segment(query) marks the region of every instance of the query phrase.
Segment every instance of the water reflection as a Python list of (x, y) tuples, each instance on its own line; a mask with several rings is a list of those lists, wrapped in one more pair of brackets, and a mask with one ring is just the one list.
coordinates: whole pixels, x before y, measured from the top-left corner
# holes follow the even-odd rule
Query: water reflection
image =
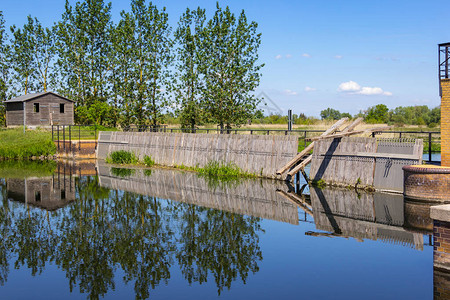
[[(258, 271), (258, 262), (262, 260), (262, 253), (259, 244), (259, 235), (262, 231), (260, 218), (236, 214), (181, 202), (162, 201), (151, 195), (140, 195), (127, 191), (111, 190), (100, 185), (97, 177), (55, 177), (36, 179), (6, 179), (1, 181), (2, 201), (0, 212), (1, 236), (3, 242), (0, 251), (0, 283), (5, 284), (11, 263), (17, 268), (24, 266), (30, 269), (33, 276), (42, 273), (48, 263), (52, 262), (65, 272), (69, 282), (71, 292), (78, 286), (80, 293), (86, 293), (92, 298), (97, 298), (115, 289), (115, 273), (120, 269), (124, 274), (123, 281), (134, 284), (136, 298), (149, 298), (150, 290), (162, 283), (167, 284), (171, 276), (172, 267), (177, 263), (188, 283), (203, 283), (214, 277), (219, 295), (224, 288), (230, 288), (234, 280), (239, 279), (245, 282), (249, 274)], [(70, 194), (66, 193), (65, 199), (60, 198), (63, 185), (74, 187)], [(53, 212), (48, 211), (65, 205), (73, 199), (75, 194), (77, 200), (64, 208)], [(39, 191), (40, 199), (29, 199), (31, 195), (35, 196)], [(33, 204), (47, 210), (34, 209)], [(174, 193), (184, 194), (183, 190)]]
[(423, 234), (418, 232), (413, 232), (402, 227), (404, 226), (405, 220), (403, 195), (380, 193), (357, 193), (353, 190), (345, 189), (323, 189), (313, 188), (311, 191), (311, 201), (314, 218), (317, 229), (331, 232), (337, 235), (349, 237), (353, 237), (360, 240), (366, 239), (377, 240), (412, 247), (419, 250), (423, 250)]
[(114, 290), (119, 280), (133, 286), (136, 298), (148, 298), (157, 286), (167, 284), (177, 271), (190, 285), (211, 283), (216, 286), (219, 295), (238, 281), (246, 283), (250, 275), (259, 272), (263, 259), (260, 238), (263, 232), (262, 218), (295, 225), (299, 224), (299, 208), (314, 219), (316, 230), (307, 231), (308, 236), (334, 236), (378, 240), (420, 249), (424, 248), (423, 233), (405, 228), (406, 222), (403, 198), (384, 194), (359, 194), (352, 190), (326, 189), (311, 189), (310, 195), (300, 195), (284, 183), (274, 181), (244, 180), (236, 184), (224, 184), (214, 185), (192, 173), (158, 169), (142, 170), (113, 169), (105, 165), (94, 166), (79, 164), (57, 164), (52, 174), (40, 178), (21, 177), (0, 179), (1, 204), (0, 213), (0, 285), (7, 284), (10, 268), (28, 268), (33, 276), (42, 274), (50, 263), (56, 265), (66, 276), (71, 292), (85, 293), (91, 298), (99, 298)]

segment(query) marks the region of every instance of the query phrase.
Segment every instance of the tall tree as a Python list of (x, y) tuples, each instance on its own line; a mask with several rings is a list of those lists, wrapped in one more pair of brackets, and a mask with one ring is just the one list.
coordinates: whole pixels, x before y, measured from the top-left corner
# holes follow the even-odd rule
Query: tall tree
[(12, 47), (11, 65), (14, 72), (14, 88), (21, 94), (27, 94), (34, 90), (34, 82), (36, 73), (35, 71), (36, 67), (33, 52), (30, 50), (33, 48), (31, 36), (29, 34), (25, 26), (22, 30), (14, 25), (10, 28), (13, 36), (11, 41)]
[(121, 19), (118, 24), (114, 29), (112, 36), (113, 57), (111, 81), (112, 81), (112, 86), (114, 114), (115, 123), (119, 118), (118, 114), (120, 109), (122, 117), (120, 121), (123, 126), (126, 126), (134, 122), (133, 105), (137, 81), (135, 79), (134, 74), (137, 72), (134, 72), (135, 60), (137, 55), (135, 35), (136, 31), (136, 26), (134, 16), (130, 13), (123, 11), (121, 13)]
[(8, 37), (5, 28), (5, 22), (2, 11), (0, 11), (0, 127), (6, 125), (5, 108), (4, 101), (8, 99), (9, 97), (8, 89), (10, 68), (9, 66), (10, 54), (10, 48), (7, 42)]
[(24, 31), (30, 40), (29, 44), (32, 48), (28, 49), (32, 53), (33, 65), (35, 68), (35, 75), (37, 83), (36, 91), (47, 91), (49, 83), (49, 77), (52, 73), (51, 68), (55, 55), (54, 38), (53, 32), (48, 28), (44, 28), (37, 18), (28, 17), (28, 22), (24, 26)]
[(176, 81), (174, 87), (174, 92), (177, 102), (178, 113), (181, 119), (181, 126), (184, 128), (190, 128), (193, 132), (196, 126), (202, 122), (203, 114), (201, 107), (202, 94), (204, 86), (204, 81), (200, 70), (205, 69), (203, 62), (204, 53), (203, 40), (205, 36), (205, 29), (206, 17), (205, 10), (200, 8), (192, 11), (188, 8), (181, 17), (174, 35), (177, 46)]
[(216, 123), (222, 128), (231, 128), (231, 124), (240, 125), (246, 122), (255, 112), (259, 99), (252, 93), (259, 84), (261, 75), (259, 71), (264, 66), (257, 64), (258, 56), (258, 50), (261, 40), (261, 34), (257, 32), (257, 22), (248, 23), (244, 10), (237, 19), (227, 6), (224, 11), (217, 2), (217, 9), (212, 19), (208, 22), (206, 38), (204, 43), (205, 51), (205, 66), (202, 71), (204, 72), (206, 85), (204, 95), (205, 99), (204, 106), (209, 116), (210, 120)]
[(168, 106), (167, 95), (167, 88), (169, 84), (170, 76), (170, 66), (173, 61), (173, 57), (171, 50), (173, 43), (171, 39), (171, 28), (168, 23), (168, 16), (165, 7), (160, 11), (157, 7), (150, 2), (147, 7), (145, 0), (132, 0), (131, 5), (132, 9), (132, 13), (136, 23), (135, 42), (137, 53), (135, 70), (137, 78), (137, 91), (134, 101), (134, 111), (138, 124), (144, 124), (147, 117), (151, 119), (151, 124), (155, 126), (162, 121), (163, 115), (163, 110)]
[(111, 3), (106, 4), (104, 0), (84, 0), (86, 1), (76, 3), (74, 9), (66, 0), (65, 9), (62, 19), (55, 27), (57, 38), (58, 59), (57, 63), (60, 73), (61, 83), (60, 92), (65, 95), (77, 100), (77, 107), (90, 105), (98, 101), (104, 102), (108, 100), (110, 67), (111, 69), (109, 52), (111, 48), (110, 36), (112, 23), (111, 18)]

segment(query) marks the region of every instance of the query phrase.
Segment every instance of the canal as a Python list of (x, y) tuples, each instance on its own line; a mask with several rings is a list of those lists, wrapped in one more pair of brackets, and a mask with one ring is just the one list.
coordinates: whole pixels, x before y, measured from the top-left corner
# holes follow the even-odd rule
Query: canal
[(379, 299), (433, 299), (433, 282), (447, 280), (433, 271), (432, 225), (428, 206), (406, 201), (399, 195), (357, 192), (351, 189), (304, 189), (305, 195), (294, 193), (297, 188), (278, 181), (258, 180), (220, 181), (198, 176), (194, 173), (162, 169), (134, 169), (112, 168), (106, 164), (25, 162), (0, 162), (0, 299), (71, 299), (90, 298), (123, 299), (138, 298), (161, 299)]

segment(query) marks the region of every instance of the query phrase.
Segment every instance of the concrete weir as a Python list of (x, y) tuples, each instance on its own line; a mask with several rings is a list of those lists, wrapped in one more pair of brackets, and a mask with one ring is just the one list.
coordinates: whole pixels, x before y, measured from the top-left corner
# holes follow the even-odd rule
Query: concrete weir
[(105, 159), (111, 152), (122, 150), (131, 151), (141, 159), (146, 155), (151, 157), (158, 164), (166, 166), (182, 165), (192, 167), (197, 166), (201, 167), (212, 161), (222, 161), (228, 163), (232, 162), (244, 171), (268, 178), (274, 178), (278, 167), (285, 164), (297, 154), (298, 146), (298, 136), (252, 135), (209, 134), (175, 133), (141, 132), (100, 132), (98, 142), (97, 159)]

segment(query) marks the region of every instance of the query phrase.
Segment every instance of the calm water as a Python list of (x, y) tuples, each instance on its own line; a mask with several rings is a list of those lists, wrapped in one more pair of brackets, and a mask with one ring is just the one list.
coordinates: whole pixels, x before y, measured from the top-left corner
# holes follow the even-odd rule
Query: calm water
[(112, 169), (104, 165), (64, 165), (0, 163), (0, 233), (2, 241), (0, 248), (0, 299), (75, 299), (94, 298), (121, 299), (143, 298), (158, 299), (328, 299), (431, 299), (433, 295), (433, 249), (429, 244), (430, 224), (414, 214), (416, 204), (403, 205), (403, 197), (380, 194), (359, 194), (351, 190), (312, 189), (307, 196), (299, 196), (283, 183), (257, 180), (224, 183), (208, 180), (191, 173), (157, 169), (149, 170)]

